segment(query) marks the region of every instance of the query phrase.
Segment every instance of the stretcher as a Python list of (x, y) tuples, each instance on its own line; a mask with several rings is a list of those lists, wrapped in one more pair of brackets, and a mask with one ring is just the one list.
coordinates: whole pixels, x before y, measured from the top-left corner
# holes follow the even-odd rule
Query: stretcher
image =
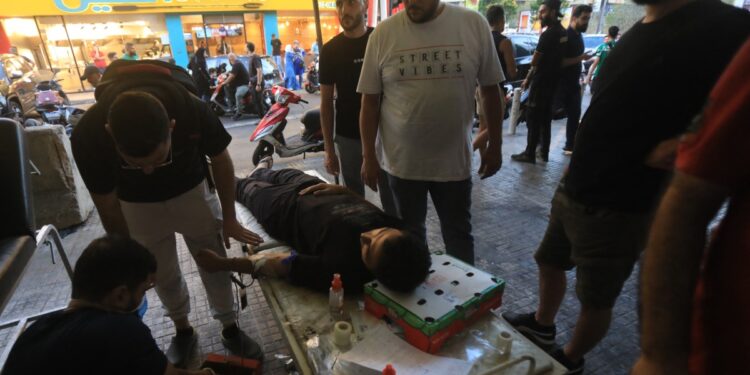
[[(302, 374), (351, 374), (338, 358), (351, 347), (343, 349), (334, 343), (333, 331), (335, 322), (331, 320), (327, 295), (292, 285), (281, 279), (261, 279), (257, 281), (290, 349), (298, 371)], [(472, 364), (470, 375), (496, 374), (565, 374), (565, 368), (515, 330), (495, 311), (491, 311), (445, 342), (436, 355), (465, 361)], [(352, 347), (368, 337), (368, 332), (374, 332), (375, 328), (386, 324), (365, 310), (364, 295), (349, 295), (345, 294), (344, 308), (352, 327)], [(236, 202), (237, 217), (243, 225), (266, 239), (266, 243), (254, 251), (290, 251), (289, 247), (270, 238), (246, 207)], [(501, 334), (512, 341), (510, 355), (498, 361), (496, 340)], [(326, 181), (315, 170), (305, 172)], [(388, 325), (390, 329), (398, 332), (398, 325)]]

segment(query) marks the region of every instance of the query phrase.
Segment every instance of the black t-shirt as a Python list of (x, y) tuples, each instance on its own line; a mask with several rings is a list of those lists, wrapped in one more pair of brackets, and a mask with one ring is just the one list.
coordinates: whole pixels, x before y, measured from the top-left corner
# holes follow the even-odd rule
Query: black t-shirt
[(661, 142), (684, 133), (694, 117), (702, 109), (710, 90), (737, 50), (750, 34), (750, 13), (720, 2), (706, 1), (693, 1), (656, 22), (645, 24), (637, 22), (615, 45), (597, 79), (601, 85), (582, 120), (577, 135), (576, 146), (564, 184), (566, 192), (574, 199), (584, 204), (632, 212), (647, 212), (655, 207), (668, 173), (645, 166), (644, 161), (649, 153)]
[(282, 42), (278, 39), (272, 39), (271, 43), (272, 47), (272, 55), (275, 56), (280, 56), (281, 54), (281, 50)]
[(295, 212), (294, 223), (295, 233), (290, 244), (301, 254), (291, 263), (290, 282), (322, 291), (328, 291), (333, 273), (340, 273), (345, 287), (351, 291), (359, 292), (364, 284), (376, 278), (367, 269), (362, 261), (360, 237), (361, 233), (381, 227), (402, 228), (403, 226), (398, 219), (388, 216), (384, 212), (362, 198), (351, 194), (320, 196), (306, 195), (298, 198)]
[(566, 48), (567, 38), (567, 33), (558, 20), (553, 25), (549, 26), (541, 35), (536, 50), (541, 53), (541, 57), (536, 68), (536, 71), (532, 79), (531, 87), (537, 89), (554, 89), (557, 85), (560, 78), (562, 57)]
[[(116, 190), (118, 197), (122, 200), (130, 202), (158, 202), (168, 200), (188, 191), (206, 178), (206, 156), (216, 156), (226, 149), (232, 139), (218, 118), (203, 101), (185, 91), (176, 93), (152, 87), (143, 88), (159, 98), (165, 106), (170, 116), (176, 123), (172, 135), (171, 163), (155, 169), (152, 174), (146, 175), (142, 171), (123, 168), (124, 163), (115, 148), (114, 141), (106, 130), (105, 125), (109, 106), (105, 103), (99, 102), (90, 108), (76, 126), (71, 137), (72, 149), (77, 166), (89, 191), (96, 194), (106, 194)], [(177, 105), (180, 93), (186, 94), (189, 106)]]
[(26, 329), (15, 344), (7, 360), (3, 373), (7, 375), (48, 374), (120, 374), (163, 375), (168, 364), (166, 357), (157, 345), (148, 327), (134, 314), (122, 314), (93, 309), (78, 310), (57, 312), (38, 320)]
[(320, 83), (326, 85), (336, 85), (336, 99), (335, 103), (336, 115), (336, 134), (347, 138), (360, 139), (359, 126), (359, 116), (361, 105), (361, 95), (356, 92), (368, 39), (373, 30), (369, 27), (364, 35), (356, 39), (348, 38), (342, 33), (333, 38), (323, 46), (320, 56)]
[(249, 80), (255, 82), (253, 83), (257, 82), (257, 69), (262, 69), (262, 63), (261, 58), (257, 55), (252, 55), (254, 56), (250, 57), (249, 64), (250, 67), (249, 72)]
[(234, 89), (241, 86), (249, 84), (250, 76), (248, 71), (239, 59), (232, 65), (231, 73), (234, 77), (233, 80), (229, 83), (230, 87)]
[(493, 41), (497, 55), (499, 59), (502, 69), (505, 78), (507, 79), (504, 81), (509, 81), (508, 76), (506, 64), (506, 61), (500, 48), (500, 43), (501, 43), (508, 38), (496, 30), (492, 30)]
[[(583, 39), (581, 33), (571, 27), (567, 27), (567, 37), (568, 37), (564, 55), (565, 58), (572, 58), (577, 57), (583, 54), (585, 49)], [(582, 63), (579, 63), (563, 68), (562, 72), (561, 83), (568, 86), (572, 86), (579, 85), (579, 82), (582, 70)]]

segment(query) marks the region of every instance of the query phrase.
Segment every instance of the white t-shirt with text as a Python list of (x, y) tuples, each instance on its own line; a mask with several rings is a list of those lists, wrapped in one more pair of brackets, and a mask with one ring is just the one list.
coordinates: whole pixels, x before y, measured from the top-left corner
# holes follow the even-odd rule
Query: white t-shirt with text
[(369, 39), (357, 92), (365, 94), (384, 94), (381, 103), (379, 130), (376, 148), (380, 166), (390, 174), (403, 179), (429, 181), (460, 181), (470, 178), (472, 165), (471, 128), (474, 110), (474, 95), (477, 84), (484, 86), (496, 85), (504, 79), (488, 24), (484, 17), (474, 11), (445, 4), (442, 14), (427, 23), (419, 24), (412, 22), (404, 10), (379, 24)]

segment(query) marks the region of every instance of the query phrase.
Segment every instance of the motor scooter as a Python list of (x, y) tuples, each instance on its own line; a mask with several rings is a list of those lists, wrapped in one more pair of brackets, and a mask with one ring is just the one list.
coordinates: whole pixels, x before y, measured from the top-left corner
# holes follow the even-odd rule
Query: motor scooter
[[(226, 98), (224, 86), (229, 73), (224, 72), (218, 75), (216, 85), (210, 99), (210, 106), (216, 115), (221, 116), (234, 114), (234, 111), (231, 107)], [(255, 105), (253, 103), (253, 99), (252, 95), (256, 95), (260, 94), (250, 89), (247, 94), (242, 98), (243, 102), (244, 114), (250, 114), (262, 117), (273, 104), (272, 94), (270, 88), (266, 87), (261, 92), (262, 97), (261, 101), (261, 114), (256, 113)]]
[(300, 154), (304, 157), (307, 152), (319, 152), (324, 150), (324, 144), (320, 121), (320, 113), (318, 109), (306, 112), (301, 120), (303, 124), (301, 134), (293, 136), (288, 139), (285, 138), (283, 132), (287, 124), (286, 118), (290, 110), (288, 104), (309, 103), (298, 95), (284, 87), (274, 86), (272, 89), (276, 102), (263, 118), (249, 138), (251, 142), (259, 142), (252, 156), (252, 161), (255, 166), (265, 157), (271, 155), (275, 152), (282, 158), (295, 156)]
[[(36, 95), (35, 110), (38, 113), (42, 123), (63, 125), (66, 129), (66, 132), (70, 135), (75, 125), (85, 112), (84, 110), (70, 105), (70, 101), (62, 90), (58, 82), (54, 77), (50, 80), (41, 82), (36, 85)], [(32, 122), (24, 121), (25, 126), (30, 126), (27, 124), (36, 124), (36, 122)]]
[(320, 90), (319, 73), (319, 59), (317, 56), (312, 63), (309, 65), (308, 72), (306, 76), (306, 81), (304, 87), (307, 92), (312, 94)]

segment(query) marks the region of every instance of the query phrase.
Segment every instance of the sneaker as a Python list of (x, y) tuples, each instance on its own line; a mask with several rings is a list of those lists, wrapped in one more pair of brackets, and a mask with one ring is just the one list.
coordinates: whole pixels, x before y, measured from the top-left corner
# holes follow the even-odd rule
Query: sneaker
[(539, 324), (535, 318), (535, 312), (524, 314), (520, 314), (507, 312), (502, 314), (503, 318), (517, 330), (541, 348), (546, 350), (555, 346), (556, 326), (544, 326)]
[(534, 164), (536, 163), (535, 157), (531, 156), (530, 156), (524, 152), (521, 153), (512, 155), (511, 154), (511, 159), (515, 161)]
[(191, 329), (191, 333), (180, 333), (180, 332), (171, 339), (171, 342), (166, 354), (168, 361), (178, 368), (185, 368), (191, 358), (196, 346), (198, 339), (197, 335), (194, 330)]
[(260, 345), (250, 338), (244, 331), (240, 330), (236, 324), (223, 329), (221, 333), (222, 343), (231, 354), (240, 357), (262, 361), (264, 356)]
[(585, 361), (582, 359), (576, 363), (573, 363), (565, 354), (562, 348), (558, 349), (549, 354), (558, 362), (562, 365), (568, 370), (564, 375), (578, 375), (583, 374), (584, 365)]

